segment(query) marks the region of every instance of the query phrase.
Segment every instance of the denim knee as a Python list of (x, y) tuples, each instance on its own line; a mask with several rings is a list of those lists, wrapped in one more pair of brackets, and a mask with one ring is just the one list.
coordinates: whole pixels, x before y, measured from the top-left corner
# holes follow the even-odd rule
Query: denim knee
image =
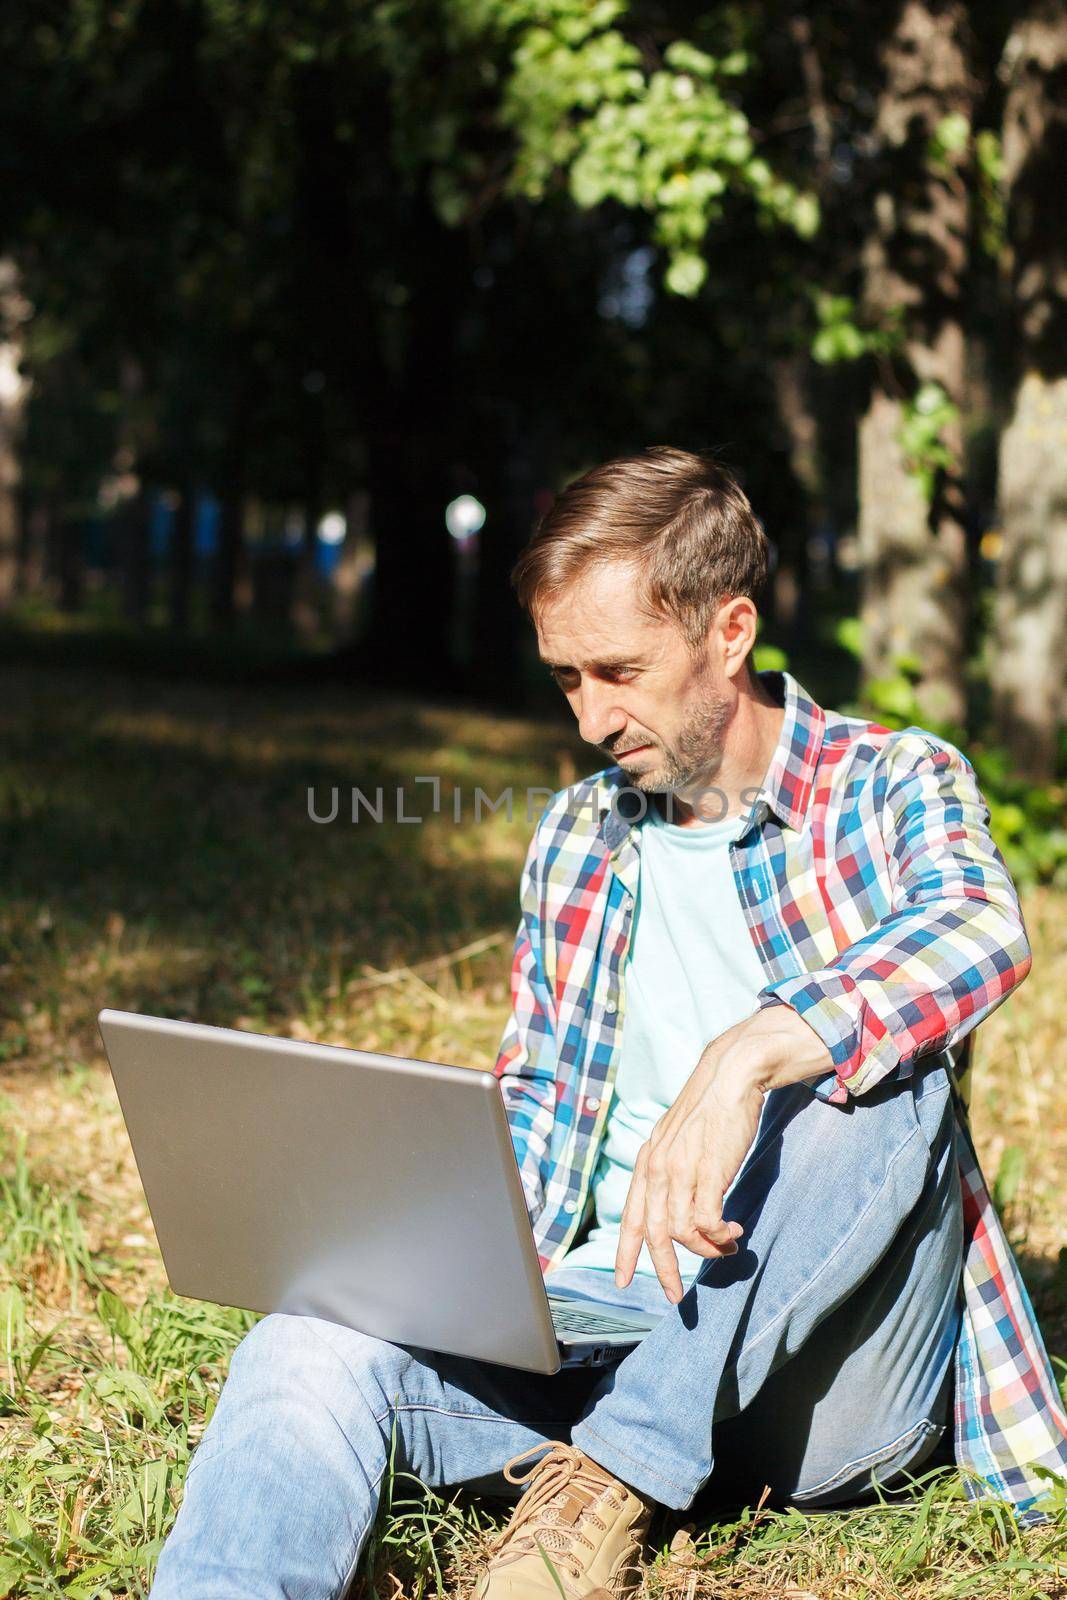
[(888, 1489), (906, 1473), (917, 1471), (939, 1442), (944, 1432), (944, 1426), (930, 1419), (922, 1419), (904, 1430), (898, 1437), (863, 1456), (839, 1466), (821, 1481), (798, 1486), (788, 1497), (797, 1505), (815, 1508), (834, 1506), (863, 1496), (871, 1491), (874, 1483)]
[(260, 1435), (297, 1430), (306, 1438), (313, 1437), (318, 1427), (339, 1416), (366, 1417), (376, 1428), (401, 1389), (412, 1358), (407, 1351), (351, 1329), (308, 1316), (272, 1313), (258, 1322), (237, 1347), (215, 1413), (191, 1461), (196, 1466), (232, 1443), (249, 1448)]
[(821, 1473), (817, 1458), (808, 1462), (807, 1480), (792, 1491), (789, 1498), (798, 1505), (815, 1508), (832, 1506), (871, 1494), (874, 1482), (884, 1489), (891, 1489), (898, 1483), (930, 1466), (942, 1441), (951, 1440), (953, 1413), (953, 1369), (950, 1361), (939, 1390), (926, 1416), (914, 1421), (878, 1447), (844, 1462), (828, 1458)]
[(277, 1393), (318, 1394), (332, 1404), (341, 1390), (356, 1389), (375, 1414), (400, 1393), (415, 1359), (408, 1349), (324, 1319), (273, 1312), (256, 1325), (237, 1348), (231, 1367), (231, 1384), (236, 1375), (241, 1388), (250, 1383)]

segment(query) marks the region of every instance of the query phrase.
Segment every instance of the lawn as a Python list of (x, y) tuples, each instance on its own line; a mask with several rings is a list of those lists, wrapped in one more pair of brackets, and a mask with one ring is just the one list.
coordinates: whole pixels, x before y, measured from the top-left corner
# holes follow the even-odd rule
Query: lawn
[[(325, 686), (210, 685), (37, 665), (0, 667), (0, 851), (0, 1097), (0, 1596), (142, 1595), (180, 1494), (182, 1477), (248, 1315), (170, 1296), (94, 1024), (103, 1004), (488, 1067), (507, 1013), (507, 975), (530, 787), (566, 783), (592, 763), (568, 728)], [(953, 1473), (925, 1480), (909, 1498), (869, 1509), (808, 1517), (755, 1510), (708, 1528), (664, 1520), (647, 1592), (691, 1600), (719, 1597), (1067, 1597), (1067, 1512), (1053, 1526), (1019, 1535), (1001, 1506), (963, 1502)], [(1058, 1000), (1067, 989), (1067, 896), (1034, 889), (1023, 900), (1036, 960), (1028, 983), (981, 1028), (974, 1112), (976, 1137), (1030, 1281), (1052, 1351), (1067, 1354), (1067, 1108)], [(361, 1584), (384, 1599), (462, 1589), (499, 1512), (470, 1500), (438, 1501), (398, 1475), (391, 1484)], [(387, 819), (403, 786), (406, 815), (430, 811), (430, 790), (415, 775), (441, 778), (440, 811), (419, 825), (350, 819), (351, 788), (373, 799), (380, 784)], [(511, 784), (515, 806), (474, 820), (475, 788), (493, 797)], [(324, 816), (336, 785), (340, 812), (334, 823), (309, 819), (308, 788)]]

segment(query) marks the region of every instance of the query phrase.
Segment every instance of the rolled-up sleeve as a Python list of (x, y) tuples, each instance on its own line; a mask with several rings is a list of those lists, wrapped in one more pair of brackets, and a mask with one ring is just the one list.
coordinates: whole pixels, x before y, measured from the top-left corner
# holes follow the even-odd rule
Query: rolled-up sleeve
[(1030, 970), (1032, 956), (1018, 897), (1003, 858), (988, 829), (990, 812), (980, 792), (973, 767), (956, 747), (918, 728), (907, 728), (886, 744), (877, 787), (885, 795), (879, 810), (894, 909), (826, 967), (771, 983), (759, 994), (760, 1007), (785, 1003), (800, 1013), (828, 1047), (835, 1069), (813, 1086), (820, 1097), (841, 1103), (872, 1088), (892, 1074), (906, 1075), (916, 1061), (954, 1045), (1004, 1001)]

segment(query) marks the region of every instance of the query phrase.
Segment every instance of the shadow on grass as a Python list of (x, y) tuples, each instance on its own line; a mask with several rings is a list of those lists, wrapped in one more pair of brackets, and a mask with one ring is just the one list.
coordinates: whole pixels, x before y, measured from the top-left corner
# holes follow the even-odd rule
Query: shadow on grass
[[(0, 671), (0, 721), (6, 757), (0, 789), (4, 1001), (9, 1056), (18, 1056), (18, 1030), (27, 1006), (62, 1010), (72, 994), (82, 994), (87, 1012), (105, 1004), (186, 1015), (225, 1024), (254, 1002), (265, 1018), (299, 1013), (316, 993), (373, 967), (412, 963), (514, 925), (518, 914), (518, 877), (533, 822), (527, 820), (527, 789), (552, 788), (595, 765), (561, 729), (356, 692), (148, 684), (104, 674), (88, 682), (61, 670), (27, 669), (17, 676)], [(475, 788), (494, 799), (509, 785), (516, 795), (512, 822), (483, 805), (482, 821), (474, 820)], [(375, 804), (380, 786), (383, 822), (350, 820), (353, 787)], [(441, 779), (441, 810), (434, 816), (430, 786), (413, 783), (422, 774)], [(328, 816), (337, 790), (337, 820), (317, 824), (309, 815), (309, 788), (319, 816)], [(403, 789), (404, 815), (424, 814), (420, 825), (397, 822), (397, 788)], [(507, 954), (496, 951), (501, 980), (506, 974)], [(532, 819), (545, 802), (534, 795)]]

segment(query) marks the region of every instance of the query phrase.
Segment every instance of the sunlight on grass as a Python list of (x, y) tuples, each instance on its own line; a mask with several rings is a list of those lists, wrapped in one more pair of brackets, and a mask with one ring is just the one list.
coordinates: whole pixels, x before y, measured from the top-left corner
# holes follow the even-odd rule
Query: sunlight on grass
[[(519, 871), (531, 829), (520, 801), (514, 815), (450, 821), (451, 795), (567, 782), (596, 763), (561, 727), (340, 693), (141, 683), (103, 675), (89, 688), (69, 672), (41, 669), (0, 677), (0, 810), (8, 845), (0, 913), (0, 1314), (0, 1597), (145, 1595), (194, 1450), (250, 1314), (182, 1300), (169, 1293), (95, 1025), (103, 1004), (487, 1068), (506, 1018)], [(921, 1478), (913, 1494), (860, 1510), (810, 1516), (754, 1510), (706, 1526), (663, 1517), (644, 1592), (667, 1600), (800, 1600), (936, 1600), (1067, 1596), (1067, 1517), (1020, 1534), (1003, 1506), (963, 1501), (957, 1474)], [(1063, 895), (1040, 889), (1024, 902), (1036, 961), (1031, 979), (980, 1030), (974, 1126), (1054, 1350), (1067, 1351), (1064, 1152), (1067, 1130), (1059, 1001), (1067, 986), (1067, 906)], [(431, 1494), (399, 1471), (387, 1480), (381, 1515), (357, 1583), (365, 1600), (465, 1593), (504, 1510), (488, 1501)], [(419, 826), (314, 825), (307, 816), (306, 787), (395, 787), (430, 772), (442, 777), (442, 812)]]

